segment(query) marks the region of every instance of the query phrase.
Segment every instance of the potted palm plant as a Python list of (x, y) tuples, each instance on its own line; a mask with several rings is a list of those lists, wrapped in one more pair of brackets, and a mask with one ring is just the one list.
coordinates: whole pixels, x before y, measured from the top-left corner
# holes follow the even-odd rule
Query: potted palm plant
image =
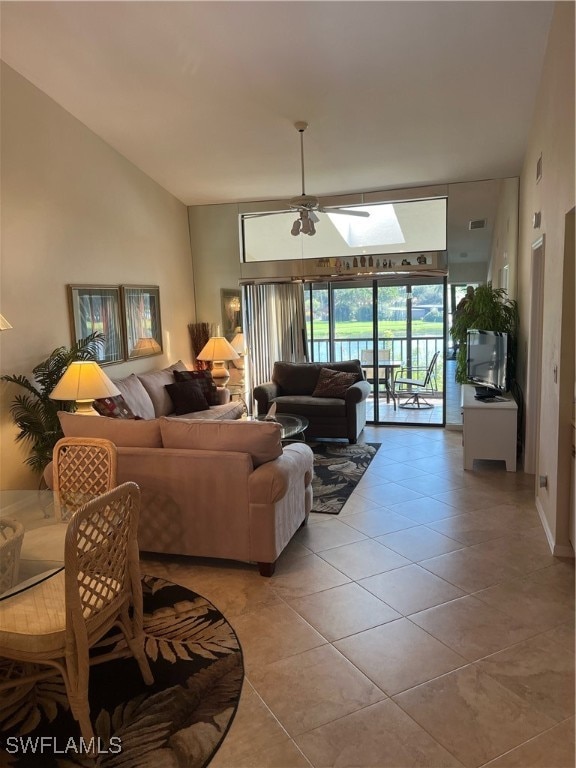
[(465, 303), (455, 312), (450, 334), (458, 346), (456, 372), (455, 377), (457, 382), (463, 384), (467, 383), (467, 329), (474, 328), (507, 333), (509, 338), (509, 346), (508, 369), (509, 381), (514, 381), (515, 377), (516, 345), (519, 322), (518, 304), (515, 300), (508, 299), (506, 290), (502, 288), (493, 288), (491, 282), (478, 286)]
[(56, 441), (63, 436), (57, 414), (59, 410), (71, 411), (75, 410), (75, 403), (50, 400), (51, 393), (67, 368), (73, 361), (96, 360), (99, 348), (104, 344), (105, 335), (97, 331), (84, 338), (79, 340), (70, 348), (60, 347), (56, 349), (42, 362), (33, 369), (33, 381), (22, 375), (3, 375), (0, 380), (22, 387), (27, 393), (16, 395), (10, 407), (11, 417), (20, 430), (16, 437), (16, 441), (28, 441), (31, 445), (31, 454), (25, 462), (36, 472), (42, 472), (52, 458), (52, 451)]

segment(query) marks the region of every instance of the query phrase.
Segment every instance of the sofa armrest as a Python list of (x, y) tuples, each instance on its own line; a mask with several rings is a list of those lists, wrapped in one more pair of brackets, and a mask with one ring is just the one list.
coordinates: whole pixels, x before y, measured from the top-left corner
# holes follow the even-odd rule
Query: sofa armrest
[(248, 480), (250, 501), (251, 504), (272, 504), (283, 498), (292, 484), (296, 483), (299, 485), (304, 478), (304, 488), (311, 483), (313, 475), (313, 453), (309, 446), (302, 444), (290, 444), (283, 447), (283, 454), (276, 459), (265, 463), (256, 468), (250, 475)]
[(356, 404), (365, 400), (371, 392), (371, 386), (369, 382), (365, 380), (362, 380), (350, 386), (345, 393), (345, 400), (347, 404)]
[(217, 405), (222, 405), (226, 404), (230, 402), (231, 396), (230, 390), (225, 387), (217, 387), (218, 399)]
[(279, 393), (279, 388), (277, 384), (273, 382), (266, 382), (255, 387), (253, 393), (254, 399), (256, 400), (258, 408), (258, 415), (263, 415), (267, 413), (273, 400)]

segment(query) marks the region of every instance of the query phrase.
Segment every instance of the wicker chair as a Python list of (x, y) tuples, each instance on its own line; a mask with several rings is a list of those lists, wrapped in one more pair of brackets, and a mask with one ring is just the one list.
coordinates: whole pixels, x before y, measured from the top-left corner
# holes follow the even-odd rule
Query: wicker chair
[(18, 521), (5, 518), (0, 521), (0, 594), (1, 594), (12, 588), (18, 581), (18, 574), (20, 554), (24, 533), (24, 526)]
[(117, 484), (117, 453), (116, 446), (108, 440), (97, 438), (74, 438), (70, 437), (59, 440), (54, 447), (53, 456), (54, 500), (56, 517), (65, 521), (69, 520), (74, 512), (90, 500), (114, 488)]
[[(101, 663), (110, 659), (132, 655), (136, 658), (144, 680), (148, 685), (154, 681), (144, 650), (142, 595), (137, 540), (140, 494), (138, 486), (129, 482), (89, 502), (74, 514), (66, 531), (64, 571), (29, 589), (0, 603), (0, 657), (26, 663), (35, 667), (33, 673), (0, 682), (0, 693), (58, 673), (63, 676), (72, 713), (79, 724), (83, 737), (88, 743), (94, 736), (89, 714), (88, 689), (90, 663)], [(90, 659), (89, 648), (99, 641), (114, 626), (120, 627), (127, 644), (117, 643), (113, 650)]]

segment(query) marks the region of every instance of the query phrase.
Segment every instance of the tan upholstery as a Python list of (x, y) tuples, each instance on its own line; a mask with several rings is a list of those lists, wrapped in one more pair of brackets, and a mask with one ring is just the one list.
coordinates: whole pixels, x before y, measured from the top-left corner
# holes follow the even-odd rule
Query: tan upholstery
[(281, 433), (280, 424), (273, 422), (217, 421), (204, 422), (163, 418), (160, 422), (163, 446), (167, 448), (185, 448), (215, 450), (224, 450), (249, 453), (255, 466), (274, 460), (282, 454)]
[[(53, 450), (54, 482), (54, 498), (56, 517), (62, 520), (68, 520), (76, 510), (88, 501), (116, 487), (117, 454), (115, 445), (109, 440), (85, 437), (67, 437), (58, 441)], [(86, 417), (97, 421), (101, 419)]]
[[(302, 444), (281, 445), (278, 425), (268, 423), (243, 421), (199, 421), (188, 424), (170, 418), (158, 420), (169, 446), (161, 448), (118, 446), (118, 482), (134, 481), (141, 488), (142, 500), (138, 538), (141, 551), (222, 558), (259, 563), (261, 571), (269, 571), (300, 525), (306, 521), (312, 505), (313, 454), (309, 446)], [(116, 420), (66, 414), (60, 418), (64, 432), (92, 428), (88, 422)], [(45, 477), (50, 486), (52, 482), (47, 470)]]
[(82, 735), (87, 741), (93, 738), (88, 699), (89, 648), (99, 641), (113, 626), (118, 626), (124, 634), (127, 646), (97, 657), (97, 662), (131, 654), (136, 658), (145, 682), (150, 685), (153, 679), (144, 651), (142, 596), (139, 568), (139, 556), (136, 538), (140, 497), (138, 487), (130, 482), (91, 501), (76, 512), (67, 528), (65, 546), (65, 570), (50, 579), (0, 603), (0, 657), (28, 663), (36, 668), (31, 675), (23, 675), (0, 682), (0, 692), (9, 691), (27, 683), (60, 672), (63, 676), (72, 713), (79, 723)]
[[(174, 406), (165, 386), (174, 383), (174, 370), (185, 371), (188, 367), (180, 360), (166, 368), (139, 374), (134, 374), (114, 381), (126, 403), (134, 415), (141, 419), (150, 420), (163, 416), (168, 416), (174, 412)], [(224, 387), (217, 387), (218, 403), (205, 410), (183, 414), (178, 417), (194, 420), (199, 419), (210, 419), (214, 420), (229, 419), (239, 419), (244, 411), (244, 404), (240, 402), (230, 402), (230, 391)], [(135, 445), (138, 443), (130, 442), (125, 445)]]
[[(68, 437), (86, 437), (106, 439), (112, 441), (116, 446), (149, 447), (162, 447), (162, 441), (159, 423), (158, 419), (145, 420), (117, 419), (102, 417), (89, 417), (61, 411), (58, 416), (64, 435)], [(90, 418), (90, 424), (85, 420)]]

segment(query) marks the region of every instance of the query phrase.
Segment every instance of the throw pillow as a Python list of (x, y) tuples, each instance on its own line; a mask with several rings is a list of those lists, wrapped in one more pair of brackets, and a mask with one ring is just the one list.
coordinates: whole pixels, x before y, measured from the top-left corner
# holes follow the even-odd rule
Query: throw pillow
[(358, 380), (357, 374), (333, 370), (322, 367), (320, 372), (316, 386), (312, 394), (313, 397), (337, 398), (344, 397), (346, 390)]
[(116, 396), (102, 398), (94, 400), (93, 405), (94, 409), (102, 416), (114, 418), (127, 419), (136, 419), (135, 415), (130, 408), (121, 394)]
[(174, 405), (174, 411), (176, 415), (180, 415), (209, 409), (209, 404), (198, 382), (189, 380), (190, 381), (178, 381), (164, 386)]
[(210, 371), (182, 371), (174, 370), (174, 378), (176, 382), (191, 381), (198, 383), (209, 405), (219, 405), (219, 400), (218, 390)]

